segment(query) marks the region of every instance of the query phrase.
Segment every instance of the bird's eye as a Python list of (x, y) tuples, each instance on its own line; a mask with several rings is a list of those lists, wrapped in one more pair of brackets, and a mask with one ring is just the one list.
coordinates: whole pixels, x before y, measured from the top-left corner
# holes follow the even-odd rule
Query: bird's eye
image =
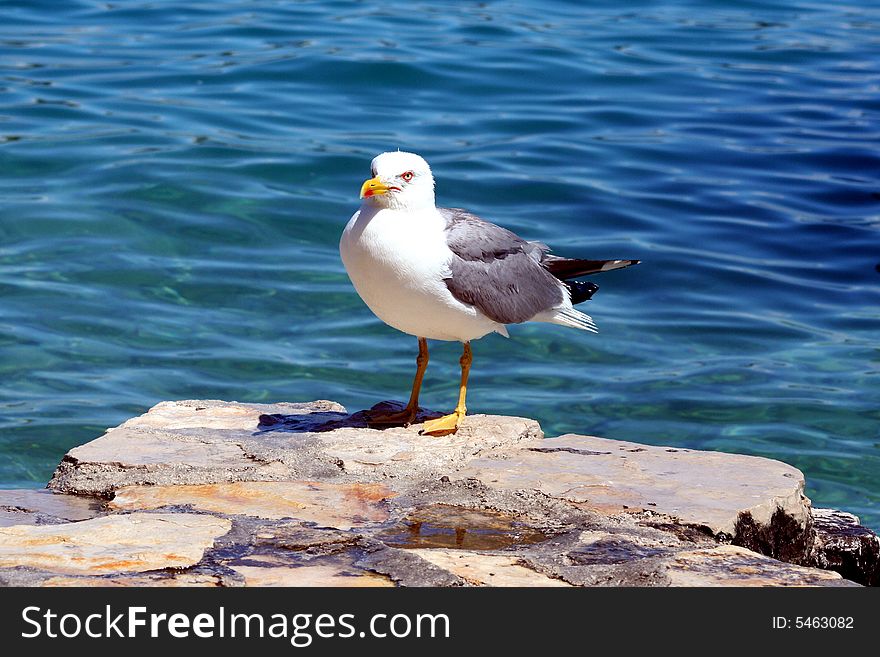
[(408, 182), (412, 180), (414, 176), (414, 174), (412, 171), (408, 171), (403, 173), (399, 176), (406, 182)]

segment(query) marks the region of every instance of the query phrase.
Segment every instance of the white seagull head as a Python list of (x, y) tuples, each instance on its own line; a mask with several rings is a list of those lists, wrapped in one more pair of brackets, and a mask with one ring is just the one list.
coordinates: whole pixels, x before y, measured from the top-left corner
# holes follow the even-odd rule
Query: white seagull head
[(435, 201), (434, 190), (434, 179), (428, 163), (421, 157), (413, 153), (397, 151), (382, 153), (373, 159), (371, 165), (372, 178), (363, 183), (360, 194), (365, 203), (371, 203), (385, 208), (410, 210), (434, 206)]

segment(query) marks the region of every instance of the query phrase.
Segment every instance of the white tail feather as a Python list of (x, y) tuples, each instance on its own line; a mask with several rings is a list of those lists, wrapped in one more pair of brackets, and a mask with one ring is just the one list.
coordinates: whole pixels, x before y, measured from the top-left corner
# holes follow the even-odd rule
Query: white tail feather
[(573, 308), (565, 308), (560, 310), (554, 315), (550, 321), (557, 324), (588, 331), (598, 333), (598, 329), (594, 322), (590, 316)]

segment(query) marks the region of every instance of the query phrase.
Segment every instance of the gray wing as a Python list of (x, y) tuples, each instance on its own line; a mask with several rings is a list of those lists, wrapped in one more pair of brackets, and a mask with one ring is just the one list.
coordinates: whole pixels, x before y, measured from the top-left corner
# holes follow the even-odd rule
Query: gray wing
[(454, 255), (450, 265), (451, 275), (444, 279), (448, 288), (455, 298), (464, 303), (474, 306), (491, 319), (502, 324), (519, 323), (532, 319), (535, 315), (559, 305), (564, 300), (562, 284), (540, 263), (549, 248), (540, 243), (525, 241), (510, 231), (481, 219), (465, 210), (438, 208), (447, 221), (446, 232), (447, 244)]

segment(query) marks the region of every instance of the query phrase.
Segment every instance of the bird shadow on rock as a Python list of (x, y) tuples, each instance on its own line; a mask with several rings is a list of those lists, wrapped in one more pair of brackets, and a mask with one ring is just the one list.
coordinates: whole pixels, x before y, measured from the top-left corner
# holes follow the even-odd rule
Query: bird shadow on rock
[[(327, 432), (342, 428), (358, 428), (383, 429), (402, 426), (401, 424), (391, 425), (371, 422), (371, 417), (381, 414), (397, 413), (405, 408), (405, 404), (397, 401), (386, 400), (376, 404), (368, 410), (361, 410), (354, 413), (347, 413), (335, 411), (324, 411), (301, 414), (263, 414), (259, 416), (258, 433), (275, 432), (309, 433), (316, 432)], [(442, 416), (442, 413), (425, 409), (420, 407), (413, 425)]]

